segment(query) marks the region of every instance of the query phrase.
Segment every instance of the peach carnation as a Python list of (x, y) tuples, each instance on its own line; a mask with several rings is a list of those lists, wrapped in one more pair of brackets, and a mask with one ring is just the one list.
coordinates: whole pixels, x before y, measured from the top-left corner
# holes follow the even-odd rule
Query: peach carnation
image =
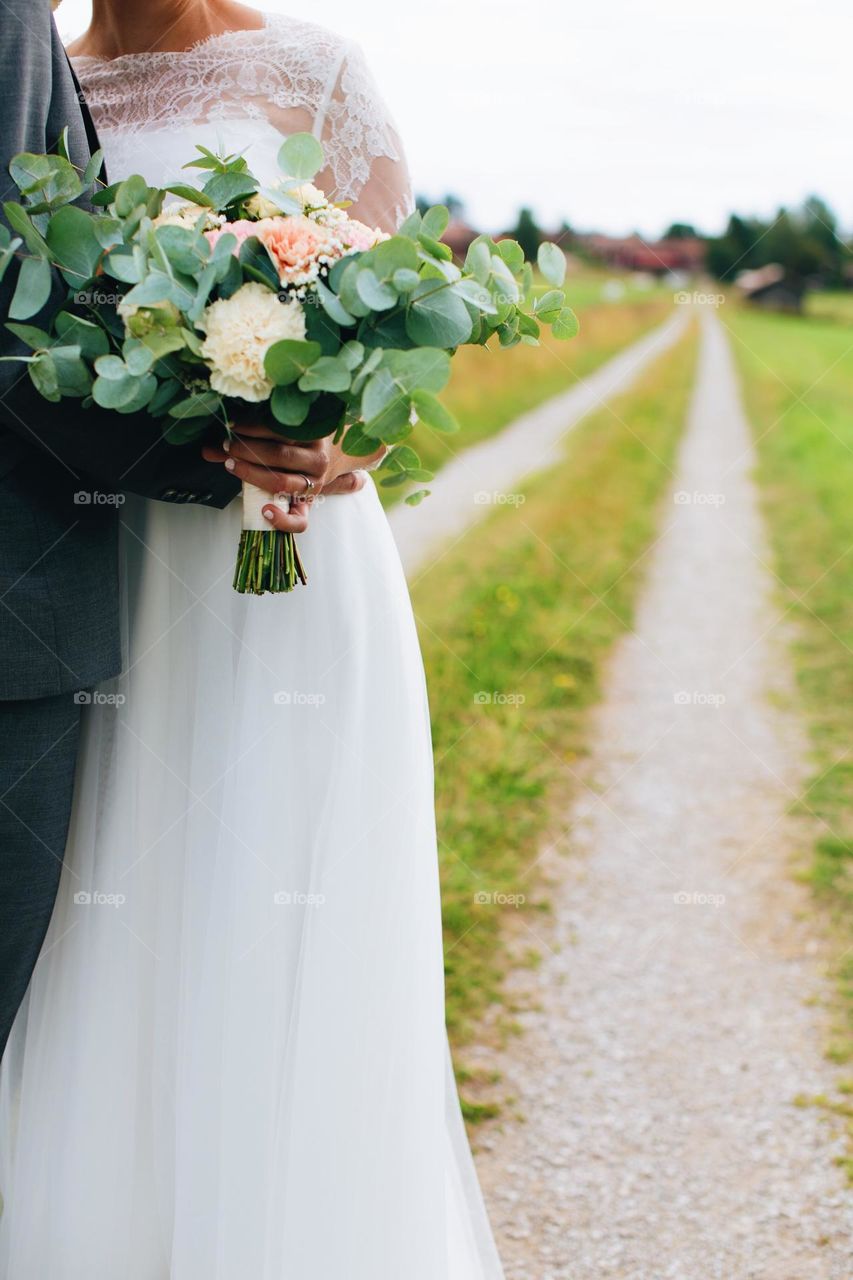
[(298, 285), (308, 283), (316, 279), (320, 266), (341, 256), (341, 246), (337, 239), (325, 228), (303, 215), (294, 215), (283, 218), (263, 219), (254, 224), (255, 232), (264, 244), (279, 273), (282, 285)]

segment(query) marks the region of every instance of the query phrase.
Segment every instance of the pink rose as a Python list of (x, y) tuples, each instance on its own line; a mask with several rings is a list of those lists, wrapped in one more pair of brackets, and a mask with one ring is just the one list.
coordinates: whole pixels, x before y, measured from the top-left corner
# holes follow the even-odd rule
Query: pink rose
[(234, 250), (235, 256), (239, 253), (240, 246), (247, 239), (257, 234), (256, 227), (260, 224), (245, 220), (241, 220), (231, 223), (225, 223), (218, 229), (205, 232), (204, 234), (212, 250), (221, 236), (227, 234), (232, 234), (238, 239)]

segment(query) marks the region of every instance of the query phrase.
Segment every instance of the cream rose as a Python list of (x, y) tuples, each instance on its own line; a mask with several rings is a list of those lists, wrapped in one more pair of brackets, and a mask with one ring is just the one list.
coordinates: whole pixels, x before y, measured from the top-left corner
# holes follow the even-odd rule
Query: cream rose
[(193, 230), (199, 218), (203, 215), (209, 220), (216, 221), (215, 217), (211, 218), (210, 210), (198, 205), (190, 204), (182, 205), (174, 204), (165, 208), (151, 221), (154, 229), (166, 226), (178, 226), (186, 229)]
[(297, 301), (281, 302), (276, 294), (259, 282), (245, 284), (229, 298), (217, 300), (206, 308), (197, 326), (207, 335), (201, 349), (203, 357), (211, 368), (211, 388), (224, 395), (258, 403), (268, 399), (274, 389), (264, 370), (264, 357), (272, 344), (282, 339), (303, 340), (306, 332), (304, 311)]

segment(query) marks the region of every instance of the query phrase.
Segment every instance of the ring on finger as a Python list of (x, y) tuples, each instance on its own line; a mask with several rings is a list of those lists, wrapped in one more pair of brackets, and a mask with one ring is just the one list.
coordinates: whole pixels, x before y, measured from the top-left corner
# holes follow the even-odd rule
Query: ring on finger
[(304, 491), (304, 496), (309, 497), (313, 496), (316, 491), (316, 486), (313, 480), (308, 476), (303, 473), (300, 473), (305, 482), (306, 487)]

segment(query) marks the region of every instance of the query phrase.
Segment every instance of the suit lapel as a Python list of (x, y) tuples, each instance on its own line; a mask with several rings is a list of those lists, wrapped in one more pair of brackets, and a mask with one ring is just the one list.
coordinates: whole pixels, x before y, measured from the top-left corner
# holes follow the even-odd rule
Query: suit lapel
[[(92, 155), (99, 149), (100, 145), (94, 121), (85, 99), (83, 91), (73, 66), (66, 53), (66, 60), (75, 88), (77, 99), (79, 103), (82, 117), (90, 152)], [(105, 164), (101, 172), (102, 181), (108, 181)]]

